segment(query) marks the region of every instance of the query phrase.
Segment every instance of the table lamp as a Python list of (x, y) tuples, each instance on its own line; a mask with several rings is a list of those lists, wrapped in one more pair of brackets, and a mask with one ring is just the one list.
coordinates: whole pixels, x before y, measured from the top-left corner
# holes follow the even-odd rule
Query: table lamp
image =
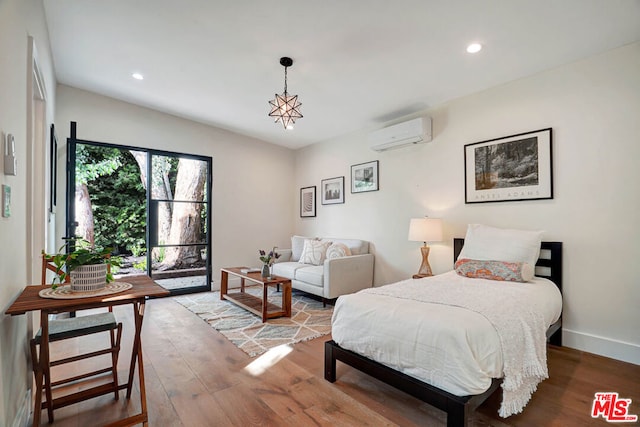
[(424, 217), (426, 218), (411, 218), (410, 223), (408, 238), (409, 241), (422, 241), (425, 245), (421, 247), (422, 257), (422, 262), (418, 274), (413, 278), (431, 276), (433, 275), (428, 259), (430, 248), (427, 244), (427, 242), (436, 242), (442, 240), (442, 223), (441, 219), (430, 218)]

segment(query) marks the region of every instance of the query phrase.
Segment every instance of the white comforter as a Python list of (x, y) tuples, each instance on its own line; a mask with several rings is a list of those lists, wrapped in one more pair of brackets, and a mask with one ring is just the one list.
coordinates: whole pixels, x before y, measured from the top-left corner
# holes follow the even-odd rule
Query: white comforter
[[(540, 315), (540, 321), (545, 329), (559, 318), (562, 307), (562, 299), (557, 287), (550, 281), (537, 277), (530, 283), (514, 283), (465, 278), (452, 271), (441, 275), (417, 280), (408, 280), (378, 288), (373, 288), (339, 298), (334, 309), (332, 328), (333, 339), (342, 347), (353, 351), (456, 395), (462, 396), (482, 393), (488, 388), (493, 378), (504, 377), (503, 346), (495, 327), (482, 310), (472, 310), (452, 304), (425, 302), (419, 295), (420, 290), (430, 285), (437, 289), (447, 285), (459, 290), (468, 289), (469, 294), (480, 295), (488, 301), (496, 301), (495, 310), (523, 311), (522, 307), (529, 308)], [(543, 353), (544, 373), (541, 378), (546, 377), (546, 353)], [(503, 416), (520, 411), (500, 410)], [(502, 336), (503, 342), (510, 343)]]

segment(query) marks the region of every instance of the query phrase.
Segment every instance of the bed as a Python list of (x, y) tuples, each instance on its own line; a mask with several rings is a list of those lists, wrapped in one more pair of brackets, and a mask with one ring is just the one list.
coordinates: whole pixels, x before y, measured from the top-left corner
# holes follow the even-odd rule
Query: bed
[[(385, 359), (387, 352), (395, 352), (395, 344), (385, 345), (382, 341), (378, 344), (367, 342), (365, 347), (361, 348), (334, 335), (334, 339), (325, 343), (325, 379), (331, 382), (336, 382), (336, 361), (340, 361), (410, 394), (423, 401), (446, 412), (448, 427), (465, 426), (469, 415), (501, 385), (502, 381), (500, 368), (482, 365), (483, 375), (476, 382), (468, 372), (456, 373), (453, 383), (437, 376), (421, 375), (421, 366), (412, 366), (410, 361), (405, 361), (401, 364), (403, 368), (394, 369), (392, 363)], [(540, 255), (536, 263), (536, 278), (547, 285), (553, 287), (555, 292), (562, 291), (562, 242), (541, 242), (540, 247)], [(560, 298), (560, 307), (557, 313), (547, 313), (544, 317), (545, 325), (551, 325), (546, 332), (546, 339), (554, 345), (561, 345), (562, 325), (561, 313), (562, 303)], [(366, 308), (374, 298), (381, 297), (376, 292), (384, 294), (384, 291), (374, 291), (363, 300), (361, 313), (349, 310), (354, 317), (345, 316), (344, 321), (354, 325), (354, 330), (360, 331), (353, 335), (367, 336), (376, 334), (358, 329), (357, 318), (366, 318)], [(455, 319), (440, 317), (436, 322), (433, 318), (428, 324), (439, 323), (443, 331), (447, 330), (450, 323), (456, 323), (467, 315), (463, 313), (462, 308), (454, 307)], [(390, 312), (394, 310), (397, 315), (411, 316), (411, 312), (407, 301), (396, 301), (395, 305), (389, 302), (384, 309)], [(440, 361), (436, 349), (432, 360), (441, 362), (443, 372), (454, 371), (451, 360)], [(464, 239), (454, 239), (454, 263), (464, 246)], [(389, 287), (419, 285), (418, 280), (401, 282)], [(466, 322), (471, 325), (481, 322), (472, 316)], [(385, 311), (376, 311), (374, 316), (384, 319)], [(423, 329), (426, 325), (417, 323), (414, 329)], [(395, 335), (401, 335), (407, 330), (406, 326)], [(456, 383), (458, 377), (462, 378), (461, 385)], [(393, 334), (393, 328), (384, 333)], [(348, 343), (341, 346), (335, 341)], [(388, 316), (386, 324), (395, 323), (390, 321)], [(439, 307), (429, 306), (431, 310)], [(451, 274), (456, 275), (455, 271), (444, 275)], [(546, 353), (544, 367), (546, 371)], [(485, 342), (485, 337), (478, 341)], [(341, 318), (335, 319), (339, 324)], [(381, 348), (372, 347), (379, 344)], [(471, 367), (466, 371), (474, 371)], [(404, 324), (403, 320), (396, 323)], [(336, 334), (341, 335), (340, 329)], [(352, 350), (350, 346), (358, 348)], [(471, 382), (466, 383), (468, 377)]]

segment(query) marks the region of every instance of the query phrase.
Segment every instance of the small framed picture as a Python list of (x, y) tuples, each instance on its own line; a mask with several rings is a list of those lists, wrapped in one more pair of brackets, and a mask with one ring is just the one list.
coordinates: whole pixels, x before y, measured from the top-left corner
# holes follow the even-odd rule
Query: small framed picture
[(316, 217), (316, 186), (307, 187), (301, 188), (300, 193), (300, 217)]
[(378, 160), (351, 166), (351, 193), (356, 193), (374, 191), (379, 190), (379, 178), (378, 167), (379, 163)]
[(465, 145), (464, 149), (465, 165), (465, 204), (476, 203), (549, 199), (553, 199), (552, 158), (552, 128), (543, 129)]
[(340, 176), (342, 177), (338, 177), (327, 179), (321, 180), (321, 201), (322, 205), (337, 204), (344, 203), (344, 176)]

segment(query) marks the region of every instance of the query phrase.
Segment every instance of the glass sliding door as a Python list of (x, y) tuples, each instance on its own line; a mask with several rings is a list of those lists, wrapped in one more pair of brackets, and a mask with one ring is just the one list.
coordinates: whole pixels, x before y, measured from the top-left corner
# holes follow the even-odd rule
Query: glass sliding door
[(67, 176), (67, 236), (75, 236), (100, 246), (111, 246), (123, 262), (115, 276), (124, 279), (131, 274), (147, 274), (173, 294), (211, 290), (211, 207), (211, 158), (114, 145), (68, 138)]

